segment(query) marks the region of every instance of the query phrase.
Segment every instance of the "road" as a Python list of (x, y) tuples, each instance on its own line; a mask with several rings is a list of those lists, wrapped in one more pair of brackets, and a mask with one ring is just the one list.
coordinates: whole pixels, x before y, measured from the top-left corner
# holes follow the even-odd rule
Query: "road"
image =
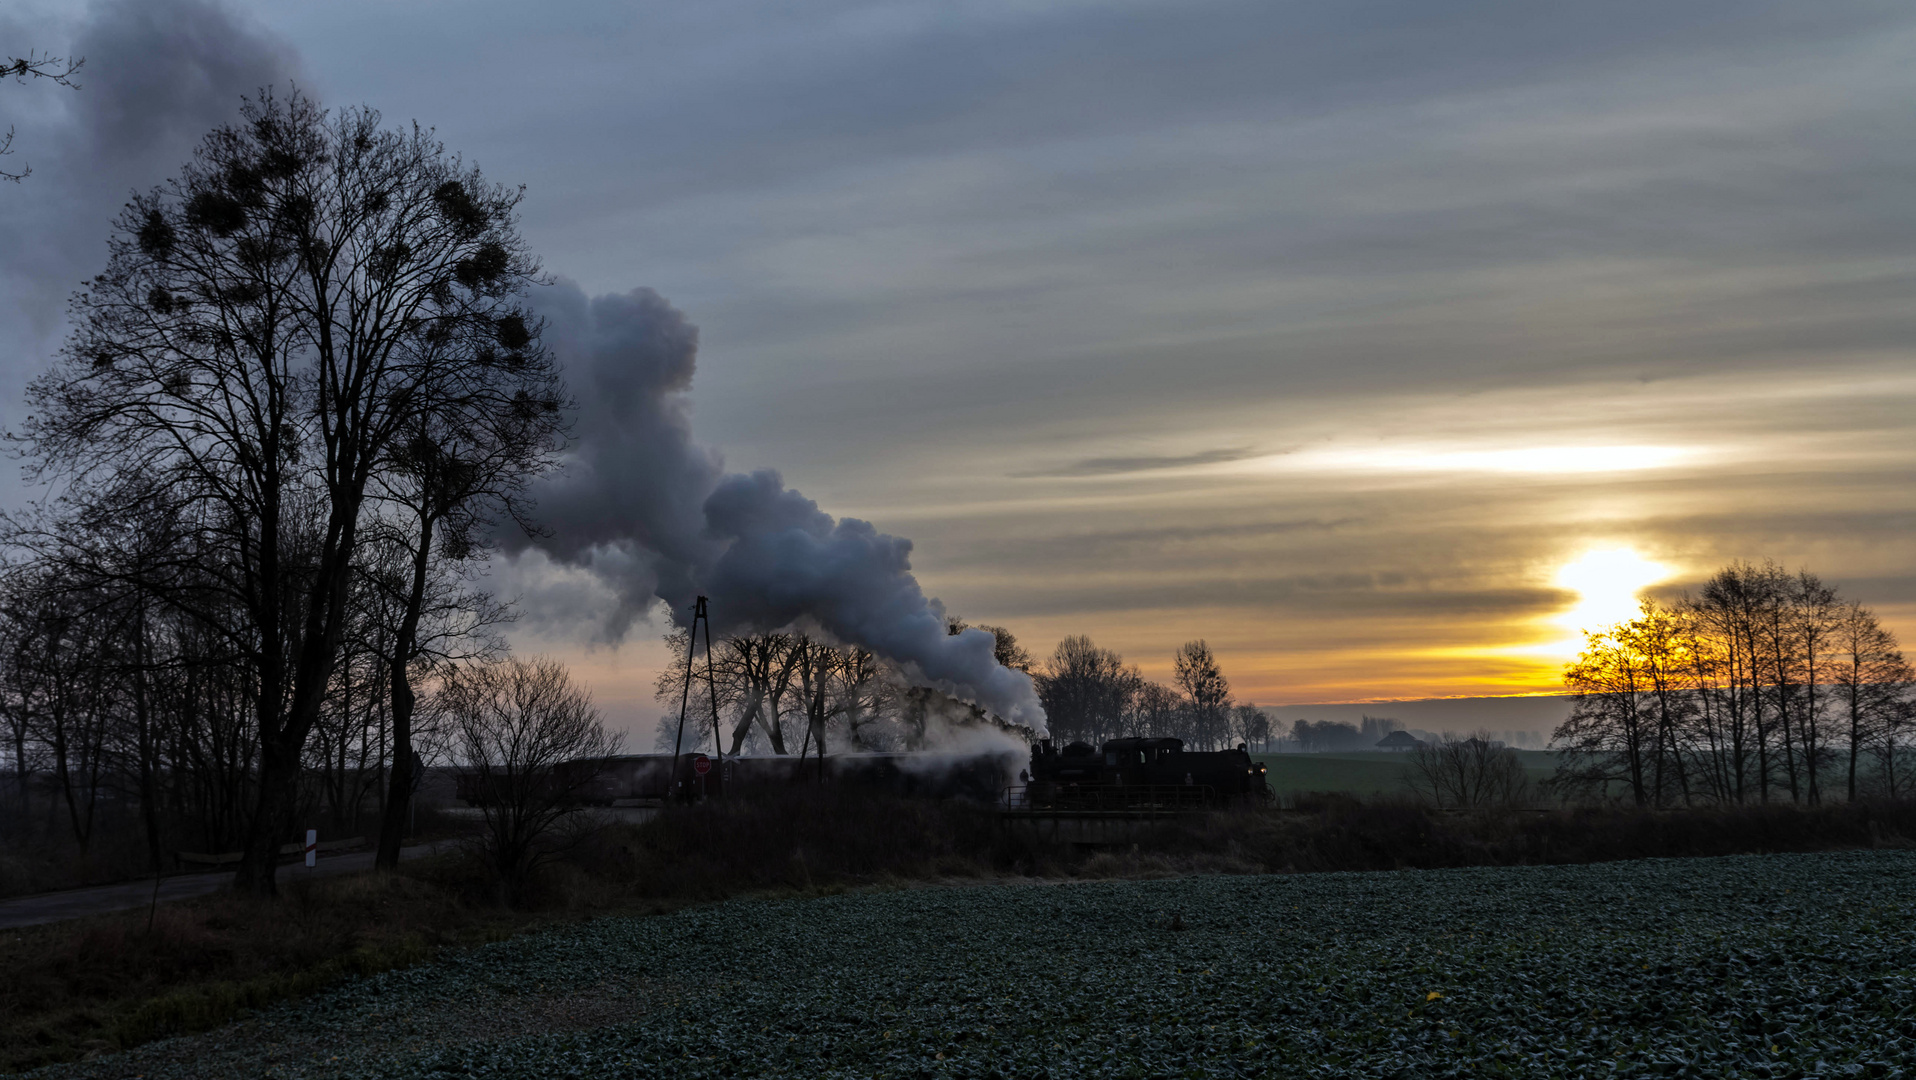
[[(59, 891), (0, 900), (0, 929), (9, 929), (144, 907), (155, 901), (154, 880), (148, 880)], [(212, 893), (230, 884), (234, 871), (230, 869), (210, 872), (181, 874), (160, 879), (157, 902), (168, 903)], [(374, 852), (370, 850), (319, 857), (317, 866), (310, 870), (301, 863), (280, 867), (280, 882), (295, 882), (321, 876), (368, 870), (373, 866)], [(411, 860), (448, 848), (454, 841), (441, 841), (401, 849), (401, 860)]]

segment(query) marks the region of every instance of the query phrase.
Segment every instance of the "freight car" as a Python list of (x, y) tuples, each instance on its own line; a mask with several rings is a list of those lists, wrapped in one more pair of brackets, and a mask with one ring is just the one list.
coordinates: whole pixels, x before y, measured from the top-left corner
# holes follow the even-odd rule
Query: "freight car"
[(1252, 760), (1245, 746), (1214, 752), (1187, 751), (1177, 738), (1124, 738), (1106, 741), (1100, 749), (1078, 741), (1058, 750), (1046, 739), (1034, 750), (1022, 804), (1029, 809), (1084, 810), (1194, 809), (1274, 801), (1263, 764)]

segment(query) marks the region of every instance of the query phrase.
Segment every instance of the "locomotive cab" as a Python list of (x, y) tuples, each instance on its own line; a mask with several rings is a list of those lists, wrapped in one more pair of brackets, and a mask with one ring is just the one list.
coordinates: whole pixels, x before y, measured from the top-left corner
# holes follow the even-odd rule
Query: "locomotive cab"
[(1104, 763), (1109, 783), (1132, 785), (1161, 785), (1182, 783), (1185, 770), (1180, 765), (1184, 753), (1182, 740), (1174, 738), (1121, 738), (1104, 743)]

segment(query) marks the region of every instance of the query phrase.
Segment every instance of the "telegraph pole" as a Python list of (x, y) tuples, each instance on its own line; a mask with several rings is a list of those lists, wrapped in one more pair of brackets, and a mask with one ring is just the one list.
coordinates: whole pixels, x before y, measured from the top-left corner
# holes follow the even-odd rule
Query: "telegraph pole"
[(706, 598), (698, 597), (695, 615), (695, 626), (702, 620), (705, 630), (705, 650), (707, 665), (707, 681), (710, 694), (712, 727), (714, 739), (715, 757), (722, 766), (723, 759), (723, 738), (716, 692), (716, 682), (714, 664), (712, 656), (711, 628)]
[(703, 624), (705, 631), (707, 677), (711, 698), (713, 731), (717, 755), (722, 762), (723, 754), (711, 646), (711, 636), (707, 597), (698, 596), (695, 603), (693, 619), (688, 635), (688, 650), (685, 676), (682, 690), (681, 709), (668, 785), (668, 792), (674, 791), (678, 783), (678, 767), (682, 751), (683, 734), (689, 703), (689, 691), (693, 674), (699, 627)]

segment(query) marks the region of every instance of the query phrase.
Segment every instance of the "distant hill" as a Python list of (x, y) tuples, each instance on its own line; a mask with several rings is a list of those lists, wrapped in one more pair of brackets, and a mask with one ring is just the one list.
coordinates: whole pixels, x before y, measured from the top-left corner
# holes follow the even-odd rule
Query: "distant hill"
[(1467, 732), (1482, 728), (1494, 733), (1529, 732), (1539, 737), (1538, 746), (1569, 714), (1572, 699), (1561, 695), (1540, 696), (1443, 698), (1374, 702), (1259, 705), (1275, 719), (1293, 723), (1297, 720), (1359, 722), (1363, 716), (1386, 717), (1401, 721), (1406, 729)]

